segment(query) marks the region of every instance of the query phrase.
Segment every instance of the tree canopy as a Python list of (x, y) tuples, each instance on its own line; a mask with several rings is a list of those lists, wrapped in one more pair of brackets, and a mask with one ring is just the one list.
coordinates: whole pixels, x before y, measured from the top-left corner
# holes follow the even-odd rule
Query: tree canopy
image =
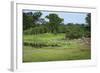
[(48, 19), (49, 19), (49, 31), (50, 29), (52, 33), (57, 33), (58, 29), (58, 26), (62, 23), (64, 19), (60, 18), (57, 14), (49, 14), (49, 15), (45, 17)]

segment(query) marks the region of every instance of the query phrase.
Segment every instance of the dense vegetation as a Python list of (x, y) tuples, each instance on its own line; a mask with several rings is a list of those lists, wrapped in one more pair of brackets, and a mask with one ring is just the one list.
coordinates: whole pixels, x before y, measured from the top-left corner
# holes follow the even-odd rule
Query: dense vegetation
[(23, 53), (23, 62), (29, 62), (46, 61), (64, 60), (70, 60), (85, 59), (89, 59), (91, 55), (90, 52), (90, 42), (91, 32), (90, 34), (91, 28), (91, 14), (89, 13), (87, 13), (87, 15), (85, 19), (86, 20), (86, 24), (77, 24), (71, 23), (65, 24), (63, 23), (64, 19), (59, 17), (59, 15), (53, 13), (48, 15), (44, 18), (41, 18), (42, 14), (43, 16), (42, 12), (38, 11), (34, 12), (26, 12), (28, 13), (23, 12), (23, 39), (24, 37), (23, 46), (24, 44)]

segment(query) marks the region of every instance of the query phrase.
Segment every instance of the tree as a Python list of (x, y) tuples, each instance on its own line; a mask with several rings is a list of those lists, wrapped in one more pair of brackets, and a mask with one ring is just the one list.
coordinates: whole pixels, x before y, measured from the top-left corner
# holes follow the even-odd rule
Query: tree
[(87, 24), (86, 28), (90, 31), (91, 25), (91, 13), (88, 13), (85, 19)]
[(49, 25), (48, 27), (51, 33), (57, 33), (58, 31), (58, 26), (62, 23), (63, 19), (61, 18), (56, 14), (48, 14), (50, 15), (46, 16), (47, 20), (48, 18), (49, 20), (48, 26)]
[(39, 23), (40, 18), (42, 15), (42, 13), (40, 12), (34, 12), (33, 15), (33, 23), (35, 24)]
[(26, 13), (23, 12), (23, 30), (27, 30), (29, 28), (33, 25), (32, 19), (32, 15), (30, 15), (31, 13), (32, 12)]
[(39, 20), (43, 21), (44, 20), (40, 18), (42, 14), (41, 12), (37, 12), (31, 13), (33, 12), (26, 12), (28, 13), (23, 12), (23, 29), (26, 30), (32, 27), (34, 27), (41, 21)]

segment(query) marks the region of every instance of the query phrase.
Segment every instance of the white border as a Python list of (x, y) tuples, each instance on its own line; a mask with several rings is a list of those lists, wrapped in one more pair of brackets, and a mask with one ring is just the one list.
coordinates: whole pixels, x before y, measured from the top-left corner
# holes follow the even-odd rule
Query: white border
[[(96, 24), (96, 8), (92, 7), (83, 7), (67, 6), (51, 5), (45, 5), (37, 4), (27, 3), (23, 3), (13, 2), (12, 5), (13, 3), (12, 13), (13, 17), (12, 18), (12, 24), (15, 24), (12, 27), (12, 32), (13, 30), (12, 35), (13, 33), (12, 37), (13, 41), (12, 39), (12, 51), (11, 51), (13, 56), (12, 57), (11, 61), (12, 61), (11, 69), (14, 71), (27, 70), (43, 69), (52, 69), (59, 68), (74, 67), (89, 66), (97, 65), (96, 64), (96, 48), (95, 44), (96, 46), (95, 34), (96, 30), (93, 29), (97, 29), (96, 28), (94, 24)], [(57, 11), (63, 11), (78, 12), (87, 12), (91, 13), (91, 37), (92, 35), (91, 40), (92, 38), (91, 43), (91, 60), (83, 60), (67, 61), (62, 61), (44, 62), (26, 63), (22, 63), (22, 9), (38, 10), (42, 10)]]

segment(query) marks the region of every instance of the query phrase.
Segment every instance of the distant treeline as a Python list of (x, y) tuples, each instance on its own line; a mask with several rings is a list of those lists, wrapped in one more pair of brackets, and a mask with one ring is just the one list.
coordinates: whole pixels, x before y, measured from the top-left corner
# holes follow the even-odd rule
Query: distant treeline
[[(24, 34), (39, 34), (48, 33), (52, 33), (56, 35), (57, 34), (61, 33), (65, 33), (66, 34), (65, 36), (67, 40), (67, 38), (70, 39), (85, 37), (90, 37), (90, 33), (91, 29), (90, 30), (91, 26), (91, 14), (89, 13), (87, 13), (87, 15), (85, 19), (86, 23), (87, 24), (76, 24), (72, 23), (64, 24), (63, 21), (66, 20), (68, 19), (66, 19), (60, 18), (59, 15), (55, 14), (53, 14), (53, 13), (46, 16), (44, 17), (46, 18), (41, 18), (42, 14), (42, 12), (38, 11), (33, 13), (31, 12), (26, 12), (28, 13), (23, 12), (23, 30)], [(48, 20), (45, 20), (46, 19)]]

